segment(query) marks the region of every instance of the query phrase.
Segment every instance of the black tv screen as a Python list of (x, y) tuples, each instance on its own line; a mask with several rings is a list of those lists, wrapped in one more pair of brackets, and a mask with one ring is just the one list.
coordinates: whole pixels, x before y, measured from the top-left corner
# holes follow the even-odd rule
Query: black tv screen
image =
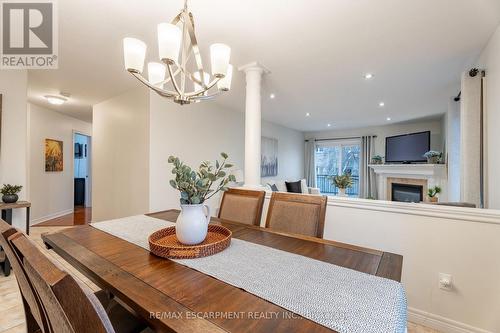
[(422, 132), (396, 136), (386, 137), (386, 148), (385, 161), (389, 163), (399, 163), (422, 162), (428, 161), (423, 155), (430, 150), (430, 130), (425, 132)]

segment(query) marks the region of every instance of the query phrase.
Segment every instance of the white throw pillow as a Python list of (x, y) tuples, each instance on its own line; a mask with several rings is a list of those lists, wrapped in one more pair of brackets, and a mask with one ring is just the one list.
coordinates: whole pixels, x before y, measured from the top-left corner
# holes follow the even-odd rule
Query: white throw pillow
[(306, 179), (301, 179), (301, 189), (303, 194), (309, 194), (308, 188), (307, 184)]
[(279, 191), (282, 192), (287, 192), (287, 190), (286, 186), (285, 181), (281, 180), (277, 180), (275, 183), (278, 188)]

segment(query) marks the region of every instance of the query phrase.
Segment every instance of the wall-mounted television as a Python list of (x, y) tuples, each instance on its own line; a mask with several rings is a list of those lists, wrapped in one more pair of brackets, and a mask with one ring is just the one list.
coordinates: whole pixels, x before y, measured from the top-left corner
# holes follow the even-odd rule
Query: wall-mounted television
[(430, 150), (430, 140), (431, 132), (429, 131), (386, 137), (385, 154), (385, 159), (386, 163), (411, 163), (426, 162), (427, 160), (423, 155)]

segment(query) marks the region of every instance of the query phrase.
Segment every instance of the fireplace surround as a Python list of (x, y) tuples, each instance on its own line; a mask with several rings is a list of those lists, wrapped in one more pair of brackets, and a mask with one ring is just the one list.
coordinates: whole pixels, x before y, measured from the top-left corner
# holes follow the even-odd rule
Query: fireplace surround
[(447, 201), (447, 177), (446, 166), (443, 164), (411, 164), (407, 165), (399, 164), (384, 164), (380, 165), (369, 165), (376, 172), (378, 199), (383, 200), (392, 201), (392, 183), (398, 184), (422, 186), (422, 201), (426, 202), (428, 198), (426, 194), (428, 189), (437, 185), (441, 187), (443, 191), (440, 195), (440, 201)]

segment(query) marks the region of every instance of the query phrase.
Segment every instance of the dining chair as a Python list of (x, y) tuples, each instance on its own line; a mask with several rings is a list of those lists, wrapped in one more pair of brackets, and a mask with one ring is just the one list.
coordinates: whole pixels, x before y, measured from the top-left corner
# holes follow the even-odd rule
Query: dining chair
[(9, 238), (14, 237), (20, 233), (10, 225), (4, 221), (0, 219), (0, 243), (5, 253), (6, 257), (9, 261), (13, 269), (20, 291), (24, 309), (27, 331), (29, 333), (38, 331), (44, 333), (49, 332), (49, 327), (47, 318), (45, 314), (41, 303), (34, 289), (27, 276), (23, 266), (18, 257), (13, 250), (9, 241)]
[(322, 238), (323, 236), (327, 200), (327, 196), (322, 196), (303, 194), (295, 194), (278, 192), (274, 192), (271, 198), (268, 210), (266, 222), (266, 227), (274, 230)]
[(22, 233), (18, 233), (8, 239), (23, 265), (27, 276), (39, 297), (47, 315), (51, 331), (59, 333), (102, 333), (125, 332), (130, 333), (141, 332), (147, 326), (140, 322), (130, 313), (115, 301), (111, 299), (108, 304), (102, 304), (95, 295), (86, 285), (80, 284), (70, 275), (58, 267), (47, 257)]
[(229, 189), (224, 192), (218, 215), (219, 218), (221, 219), (259, 226), (261, 218), (265, 194), (265, 191), (261, 191), (237, 189)]

